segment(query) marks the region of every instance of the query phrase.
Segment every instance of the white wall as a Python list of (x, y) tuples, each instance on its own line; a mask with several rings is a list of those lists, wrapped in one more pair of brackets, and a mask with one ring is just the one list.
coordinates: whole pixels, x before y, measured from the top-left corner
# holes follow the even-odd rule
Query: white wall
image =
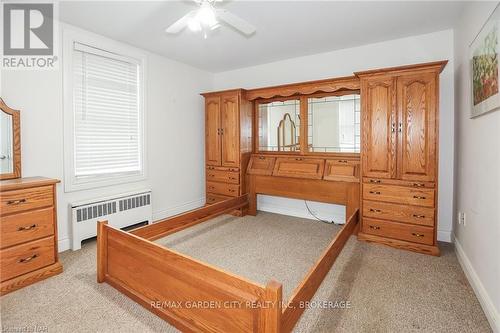
[[(199, 206), (204, 203), (204, 102), (199, 92), (211, 90), (213, 78), (212, 74), (144, 51), (147, 55), (148, 64), (146, 94), (146, 138), (148, 154), (147, 173), (148, 177), (146, 181), (77, 192), (65, 193), (62, 184), (58, 185), (58, 233), (61, 252), (69, 247), (70, 226), (68, 205), (72, 202), (117, 194), (138, 189), (151, 188), (153, 192), (153, 217), (157, 219)], [(1, 72), (1, 90), (0, 94), (8, 105), (21, 111), (22, 173), (23, 177), (36, 176), (45, 176), (63, 180), (63, 112), (71, 112), (63, 109), (63, 74), (61, 65), (59, 70), (49, 71), (18, 70)]]
[(454, 232), (457, 254), (494, 330), (500, 333), (500, 171), (500, 110), (473, 119), (469, 118), (471, 110), (470, 69), (468, 57), (469, 53), (469, 46), (497, 4), (497, 2), (470, 3), (464, 10), (463, 16), (455, 31), (455, 78), (456, 132), (456, 179), (455, 184), (456, 212), (466, 212), (466, 226), (458, 225), (455, 220)]
[[(453, 209), (454, 131), (454, 117), (453, 30), (447, 30), (429, 34), (388, 41), (325, 53), (302, 57), (220, 73), (216, 73), (214, 79), (216, 89), (240, 88), (251, 88), (350, 75), (356, 71), (441, 60), (448, 59), (449, 63), (441, 75), (440, 108), (440, 142), (438, 240), (450, 241), (451, 237)], [(325, 218), (329, 215), (341, 216), (344, 212), (338, 207), (329, 207), (318, 204), (317, 213)], [(285, 205), (283, 200), (275, 201), (270, 198), (260, 198), (260, 209)], [(290, 210), (292, 206), (304, 216), (308, 215), (300, 201), (295, 205), (290, 202), (286, 205), (286, 209)], [(285, 207), (277, 207), (284, 211)]]

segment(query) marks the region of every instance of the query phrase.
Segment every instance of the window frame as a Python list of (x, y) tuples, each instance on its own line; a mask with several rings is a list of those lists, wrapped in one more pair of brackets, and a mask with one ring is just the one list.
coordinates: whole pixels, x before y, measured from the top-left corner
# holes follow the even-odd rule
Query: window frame
[[(146, 133), (145, 129), (146, 119), (146, 90), (147, 56), (143, 51), (104, 37), (70, 28), (64, 28), (63, 33), (63, 86), (64, 104), (63, 120), (64, 134), (63, 138), (64, 148), (64, 192), (71, 192), (107, 186), (124, 184), (141, 181), (147, 179), (147, 166)], [(139, 131), (139, 144), (141, 172), (125, 172), (113, 174), (98, 175), (81, 178), (75, 176), (74, 122), (73, 88), (74, 88), (73, 62), (74, 42), (115, 54), (117, 59), (126, 58), (139, 63)]]

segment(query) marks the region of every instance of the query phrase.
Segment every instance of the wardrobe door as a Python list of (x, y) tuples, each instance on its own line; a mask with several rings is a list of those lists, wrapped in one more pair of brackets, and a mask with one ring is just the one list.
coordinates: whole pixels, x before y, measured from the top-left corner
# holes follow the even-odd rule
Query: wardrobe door
[(363, 150), (362, 154), (363, 170), (364, 177), (389, 178), (396, 178), (396, 139), (395, 78), (384, 76), (368, 78), (362, 80), (362, 114)]
[(398, 178), (405, 180), (435, 181), (436, 163), (436, 137), (437, 126), (436, 121), (437, 99), (437, 74), (433, 73), (420, 73), (422, 74), (406, 75), (397, 78), (398, 118)]
[(205, 132), (206, 138), (206, 165), (221, 166), (221, 153), (220, 116), (220, 97), (207, 97), (205, 103), (205, 111), (206, 115), (205, 124), (206, 128)]
[(222, 136), (222, 166), (235, 167), (239, 167), (240, 144), (239, 143), (239, 116), (238, 95), (222, 96), (221, 120)]

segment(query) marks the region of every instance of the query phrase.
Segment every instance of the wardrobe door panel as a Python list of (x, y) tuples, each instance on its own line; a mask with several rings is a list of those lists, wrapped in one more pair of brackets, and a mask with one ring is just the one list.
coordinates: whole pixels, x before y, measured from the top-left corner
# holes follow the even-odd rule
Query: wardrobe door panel
[(239, 140), (239, 116), (238, 95), (222, 96), (221, 122), (222, 134), (222, 166), (235, 167), (239, 166), (240, 147)]
[(436, 154), (436, 105), (437, 101), (436, 86), (436, 73), (423, 73), (413, 75), (398, 77), (397, 85), (398, 95), (398, 133), (398, 178), (405, 180), (435, 181)]
[(369, 78), (362, 81), (362, 88), (364, 91), (362, 118), (363, 117), (362, 129), (363, 135), (363, 151), (362, 155), (363, 165), (363, 175), (367, 177), (388, 178), (394, 178), (396, 175), (396, 139), (395, 124), (396, 120), (395, 99), (395, 80), (391, 77), (380, 77), (378, 78)]
[(221, 166), (221, 135), (219, 135), (220, 129), (220, 97), (207, 97), (205, 102), (206, 116), (205, 123), (206, 129), (205, 133), (206, 137), (206, 165)]

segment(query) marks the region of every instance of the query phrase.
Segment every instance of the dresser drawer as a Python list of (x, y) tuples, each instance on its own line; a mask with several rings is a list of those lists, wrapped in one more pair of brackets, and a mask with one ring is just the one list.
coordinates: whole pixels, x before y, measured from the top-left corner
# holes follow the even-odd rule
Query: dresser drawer
[(401, 240), (429, 245), (434, 245), (434, 228), (430, 227), (405, 224), (401, 223), (378, 220), (367, 218), (363, 218), (362, 232), (373, 235)]
[(379, 201), (402, 204), (414, 205), (428, 207), (434, 207), (434, 190), (432, 189), (385, 185), (367, 184), (363, 184), (363, 199), (375, 201)]
[(359, 182), (359, 167), (360, 163), (356, 160), (346, 160), (340, 159), (338, 160), (326, 160), (325, 165), (324, 177), (323, 178), (324, 180), (339, 181), (355, 182)]
[(1, 215), (19, 212), (39, 208), (53, 206), (53, 186), (44, 186), (40, 187), (16, 190), (2, 192), (1, 195), (0, 205), (1, 209)]
[(231, 199), (231, 197), (227, 196), (219, 195), (211, 193), (207, 193), (206, 200), (206, 204), (212, 204), (216, 203), (229, 199)]
[(276, 159), (275, 157), (259, 156), (252, 156), (249, 163), (247, 173), (251, 175), (272, 175), (273, 172)]
[(214, 170), (207, 170), (207, 181), (223, 182), (235, 184), (239, 184), (239, 173), (237, 172), (226, 171)]
[(54, 236), (49, 237), (5, 249), (0, 251), (0, 263), (1, 271), (0, 276), (1, 282), (15, 277), (38, 269), (49, 265), (55, 263), (55, 259)]
[(239, 172), (239, 168), (235, 167), (228, 167), (210, 166), (206, 166), (207, 170), (227, 171), (235, 172)]
[(230, 196), (235, 197), (239, 196), (239, 186), (237, 185), (207, 181), (207, 192), (212, 193)]
[(363, 200), (363, 216), (379, 219), (383, 219), (426, 226), (434, 226), (434, 209), (430, 208), (407, 205), (400, 205), (388, 203), (369, 201)]
[(435, 188), (435, 183), (431, 182), (415, 181), (402, 180), (396, 179), (374, 178), (368, 177), (364, 177), (363, 180), (364, 183), (376, 184), (381, 185), (392, 185), (412, 187), (419, 188)]
[(296, 158), (277, 158), (275, 164), (273, 174), (274, 176), (278, 176), (298, 178), (322, 179), (324, 170), (325, 161), (322, 159), (318, 159), (304, 158), (298, 157)]
[(0, 229), (1, 248), (9, 247), (14, 245), (49, 236), (54, 234), (54, 212), (52, 207), (43, 209), (6, 216), (2, 218)]

